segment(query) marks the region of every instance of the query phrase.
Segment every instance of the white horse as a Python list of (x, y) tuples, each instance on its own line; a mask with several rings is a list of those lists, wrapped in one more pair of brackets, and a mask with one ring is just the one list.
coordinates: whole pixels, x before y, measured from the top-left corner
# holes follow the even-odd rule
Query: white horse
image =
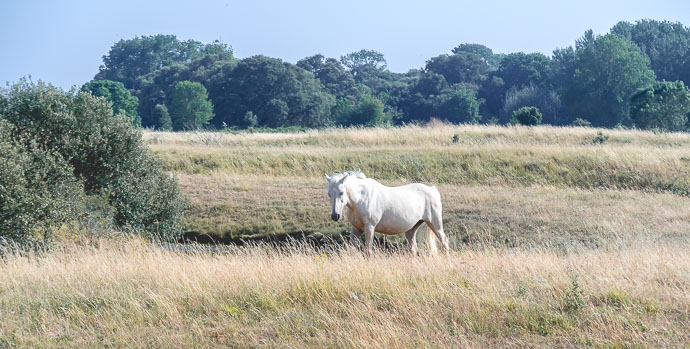
[(348, 207), (348, 219), (352, 226), (350, 234), (351, 241), (358, 243), (363, 232), (365, 236), (366, 249), (369, 254), (373, 251), (372, 247), (374, 231), (389, 235), (405, 233), (411, 252), (417, 255), (416, 232), (423, 222), (430, 228), (427, 240), (432, 251), (436, 250), (434, 235), (441, 241), (446, 255), (449, 251), (448, 240), (443, 230), (441, 197), (438, 189), (420, 183), (416, 183), (395, 187), (389, 187), (381, 184), (373, 179), (368, 178), (360, 171), (351, 171), (343, 173), (336, 173), (330, 176), (326, 175), (328, 182), (328, 192), (332, 205), (332, 211), (331, 218), (335, 221), (341, 221), (343, 208)]

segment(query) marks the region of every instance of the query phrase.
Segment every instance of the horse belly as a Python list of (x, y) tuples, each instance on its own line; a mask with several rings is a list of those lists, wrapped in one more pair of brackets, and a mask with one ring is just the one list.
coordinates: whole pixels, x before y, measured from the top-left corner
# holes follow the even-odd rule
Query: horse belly
[(393, 235), (403, 233), (411, 229), (416, 224), (420, 221), (420, 217), (413, 217), (409, 216), (401, 217), (395, 217), (391, 215), (384, 215), (376, 226), (375, 229), (377, 232), (389, 235)]

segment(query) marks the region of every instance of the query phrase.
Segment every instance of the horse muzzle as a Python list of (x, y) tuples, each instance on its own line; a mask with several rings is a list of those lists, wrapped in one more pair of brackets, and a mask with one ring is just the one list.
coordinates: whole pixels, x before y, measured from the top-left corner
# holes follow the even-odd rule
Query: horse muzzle
[(331, 216), (332, 220), (337, 222), (338, 221), (340, 220), (341, 216), (341, 215), (336, 213), (332, 213)]

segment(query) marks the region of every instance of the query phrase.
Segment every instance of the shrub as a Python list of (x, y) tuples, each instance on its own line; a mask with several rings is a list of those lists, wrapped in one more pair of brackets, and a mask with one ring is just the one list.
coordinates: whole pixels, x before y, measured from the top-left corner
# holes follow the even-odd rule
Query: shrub
[(513, 112), (513, 116), (519, 123), (523, 125), (532, 126), (541, 124), (542, 120), (542, 116), (538, 108), (534, 107), (522, 107), (517, 110)]
[(598, 131), (596, 136), (593, 138), (592, 142), (595, 144), (603, 144), (607, 142), (609, 138), (609, 136), (608, 135), (604, 135), (602, 131)]
[(55, 229), (84, 212), (84, 198), (81, 184), (73, 175), (71, 167), (59, 154), (41, 149), (34, 141), (29, 140), (13, 141), (13, 135), (17, 130), (9, 123), (0, 118), (0, 243), (8, 239), (25, 246), (38, 242), (49, 242)]
[(572, 126), (587, 127), (591, 127), (591, 122), (588, 121), (581, 118), (577, 118), (572, 122)]
[(577, 276), (574, 276), (571, 281), (571, 287), (564, 292), (564, 298), (563, 307), (566, 312), (576, 312), (582, 309), (586, 304), (584, 298), (584, 292), (579, 284)]
[(113, 117), (110, 103), (101, 98), (97, 98), (88, 93), (73, 91), (66, 92), (49, 84), (40, 83), (36, 84), (22, 80), (7, 91), (5, 102), (0, 105), (0, 115), (14, 126), (13, 141), (26, 147), (35, 142), (35, 148), (48, 153), (53, 153), (66, 160), (74, 177), (80, 180), (86, 194), (103, 196), (113, 208), (115, 221), (121, 226), (132, 226), (144, 234), (157, 234), (166, 239), (174, 239), (180, 232), (180, 219), (187, 201), (180, 195), (176, 181), (165, 173), (144, 144), (140, 132), (132, 127), (130, 120), (123, 113)]

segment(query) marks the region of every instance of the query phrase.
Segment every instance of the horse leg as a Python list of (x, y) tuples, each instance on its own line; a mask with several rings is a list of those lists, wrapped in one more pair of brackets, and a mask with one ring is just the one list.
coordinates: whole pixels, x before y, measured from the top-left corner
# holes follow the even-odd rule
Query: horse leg
[(416, 238), (416, 232), (423, 222), (421, 220), (416, 224), (409, 230), (405, 233), (406, 238), (410, 249), (410, 251), (414, 256), (418, 255), (417, 245)]
[(374, 225), (366, 225), (364, 229), (365, 238), (366, 246), (366, 250), (368, 255), (372, 255), (373, 253), (373, 247), (374, 229), (375, 229)]
[(351, 228), (349, 237), (350, 243), (356, 246), (359, 246), (361, 242), (360, 239), (363, 232), (362, 230), (352, 226)]
[(432, 214), (431, 220), (425, 221), (427, 225), (441, 242), (442, 243), (445, 254), (448, 255), (450, 250), (449, 245), (448, 239), (444, 232), (443, 227), (442, 218), (440, 213)]

